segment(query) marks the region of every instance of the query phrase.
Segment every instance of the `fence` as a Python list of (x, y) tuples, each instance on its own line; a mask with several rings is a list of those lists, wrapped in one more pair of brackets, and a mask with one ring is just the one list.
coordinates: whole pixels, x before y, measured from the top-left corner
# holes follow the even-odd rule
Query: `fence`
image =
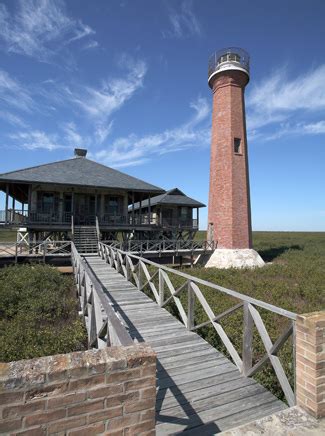
[[(139, 290), (149, 289), (157, 303), (162, 307), (173, 301), (176, 306), (180, 318), (189, 331), (195, 331), (207, 325), (212, 325), (235, 364), (244, 376), (252, 376), (262, 369), (267, 362), (271, 364), (288, 403), (291, 406), (295, 404), (295, 395), (278, 356), (281, 349), (290, 336), (295, 335), (295, 322), (297, 315), (291, 312), (218, 285), (150, 261), (106, 244), (99, 243), (99, 254), (108, 263), (130, 281), (134, 281)], [(243, 343), (240, 355), (219, 321), (243, 307)], [(289, 319), (289, 323), (283, 332), (273, 344), (259, 311), (260, 308)], [(202, 286), (237, 299), (238, 303), (221, 313), (215, 314), (200, 288)], [(264, 356), (253, 365), (253, 352), (252, 347), (253, 343), (254, 325), (259, 335), (266, 351)], [(200, 304), (208, 319), (205, 323), (196, 324), (194, 307), (196, 301)], [(176, 289), (171, 280), (172, 274), (184, 280), (183, 284)], [(184, 292), (187, 297), (187, 309), (185, 310), (180, 297)], [(168, 294), (164, 295), (167, 289)]]
[(30, 256), (42, 258), (45, 263), (45, 257), (51, 255), (57, 255), (66, 256), (70, 255), (71, 249), (71, 241), (52, 241), (48, 240), (36, 242), (28, 242), (24, 240), (14, 243), (0, 243), (0, 257), (14, 257), (17, 264), (18, 257), (23, 256)]

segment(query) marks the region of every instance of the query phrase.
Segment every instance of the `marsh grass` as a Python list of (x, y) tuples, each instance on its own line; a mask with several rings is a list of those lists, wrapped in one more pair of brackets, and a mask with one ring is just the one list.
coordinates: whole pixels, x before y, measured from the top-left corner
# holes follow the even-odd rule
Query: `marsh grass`
[(87, 349), (87, 333), (83, 321), (78, 315), (78, 302), (72, 277), (62, 275), (55, 269), (49, 266), (39, 265), (23, 265), (7, 267), (0, 269), (0, 361), (5, 362), (48, 355), (65, 353)]

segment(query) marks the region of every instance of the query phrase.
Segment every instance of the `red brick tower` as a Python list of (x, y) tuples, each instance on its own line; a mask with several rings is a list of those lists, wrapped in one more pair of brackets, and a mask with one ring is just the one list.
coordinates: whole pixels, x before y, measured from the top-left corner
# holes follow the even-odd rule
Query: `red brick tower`
[(244, 93), (245, 87), (249, 80), (249, 56), (244, 50), (236, 48), (220, 50), (210, 58), (209, 65), (208, 82), (213, 94), (212, 136), (211, 145), (210, 180), (208, 219), (208, 239), (217, 241), (219, 249), (250, 249), (252, 245), (252, 237), (247, 146)]

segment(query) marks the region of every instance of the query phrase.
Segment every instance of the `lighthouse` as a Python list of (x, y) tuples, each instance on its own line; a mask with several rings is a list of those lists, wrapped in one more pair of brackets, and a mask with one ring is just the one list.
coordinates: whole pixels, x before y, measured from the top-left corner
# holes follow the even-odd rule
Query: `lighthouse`
[(210, 168), (210, 176), (207, 238), (211, 241), (215, 241), (217, 248), (211, 257), (206, 266), (216, 266), (221, 268), (236, 267), (249, 267), (260, 266), (264, 263), (258, 254), (252, 248), (252, 233), (250, 195), (247, 139), (244, 92), (250, 78), (249, 65), (249, 55), (245, 50), (238, 48), (228, 48), (216, 52), (210, 57), (208, 71), (208, 84), (212, 91), (213, 99)]

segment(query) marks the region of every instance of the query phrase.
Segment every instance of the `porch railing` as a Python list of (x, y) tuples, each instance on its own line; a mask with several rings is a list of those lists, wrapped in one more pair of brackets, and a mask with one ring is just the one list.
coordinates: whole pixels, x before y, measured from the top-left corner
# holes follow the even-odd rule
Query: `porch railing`
[(28, 215), (28, 211), (24, 210), (16, 209), (7, 209), (7, 214), (5, 210), (1, 210), (0, 213), (0, 223), (12, 223), (17, 225), (24, 224), (26, 221)]
[[(173, 219), (161, 218), (155, 214), (130, 215), (119, 215), (103, 214), (97, 216), (99, 225), (104, 226), (162, 226), (166, 228), (185, 228), (198, 229), (198, 223), (196, 219)], [(48, 212), (22, 210), (14, 209), (16, 210), (9, 209), (7, 213), (3, 210), (0, 211), (0, 223), (13, 225), (34, 224), (62, 224), (71, 225), (72, 213), (68, 212), (59, 213), (58, 211)], [(74, 214), (74, 225), (96, 225), (96, 215), (92, 214), (78, 215)]]
[(71, 256), (74, 276), (77, 286), (82, 315), (85, 317), (88, 336), (89, 347), (98, 348), (103, 348), (107, 346), (121, 345), (126, 346), (135, 344), (133, 341), (118, 315), (114, 310), (108, 296), (105, 293), (101, 284), (96, 277), (87, 263), (85, 259), (80, 256), (73, 243), (71, 243)]
[[(212, 326), (235, 364), (244, 376), (252, 376), (262, 369), (268, 361), (271, 364), (288, 403), (292, 407), (295, 403), (295, 395), (290, 383), (278, 356), (280, 351), (290, 336), (295, 335), (295, 326), (296, 314), (254, 298), (176, 270), (172, 269), (105, 244), (99, 242), (99, 254), (109, 264), (130, 281), (134, 282), (140, 291), (147, 289), (160, 306), (165, 307), (169, 302), (174, 302), (179, 316), (188, 330), (195, 331), (205, 326)], [(238, 352), (219, 321), (239, 310), (243, 310), (242, 349)], [(282, 333), (273, 343), (262, 318), (260, 311), (266, 311), (287, 319), (287, 324)], [(215, 313), (205, 297), (203, 288), (232, 297), (237, 301), (235, 305), (220, 313)], [(253, 364), (253, 338), (255, 331), (259, 334), (265, 349), (265, 355)], [(195, 304), (199, 304), (205, 314), (207, 321), (197, 324), (196, 319)], [(171, 281), (176, 277), (182, 281), (182, 285), (175, 287)], [(186, 294), (186, 298), (180, 299), (182, 294)], [(183, 306), (185, 300), (187, 307)]]

